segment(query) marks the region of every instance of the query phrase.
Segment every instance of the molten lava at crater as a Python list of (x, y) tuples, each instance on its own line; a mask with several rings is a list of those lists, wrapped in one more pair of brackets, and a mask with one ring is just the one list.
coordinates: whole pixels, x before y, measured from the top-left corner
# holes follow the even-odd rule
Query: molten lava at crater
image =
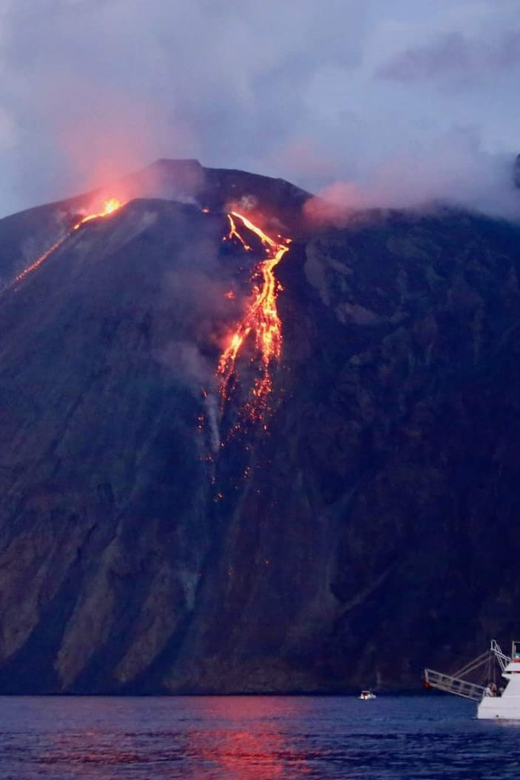
[(82, 218), (77, 224), (75, 224), (72, 230), (74, 231), (80, 228), (84, 224), (89, 221), (105, 217), (110, 215), (121, 208), (125, 204), (117, 199), (113, 198), (105, 201), (103, 210), (97, 213), (91, 213)]

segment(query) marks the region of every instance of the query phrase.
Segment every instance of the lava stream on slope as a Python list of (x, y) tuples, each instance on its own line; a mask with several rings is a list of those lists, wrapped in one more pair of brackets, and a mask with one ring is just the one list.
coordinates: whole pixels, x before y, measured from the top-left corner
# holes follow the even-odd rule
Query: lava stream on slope
[(268, 398), (272, 390), (272, 381), (271, 370), (273, 363), (280, 359), (282, 348), (282, 326), (277, 307), (277, 297), (282, 288), (275, 276), (274, 270), (289, 249), (290, 240), (278, 237), (276, 241), (245, 216), (234, 211), (227, 215), (231, 228), (225, 240), (236, 238), (247, 252), (254, 250), (238, 228), (238, 222), (259, 239), (267, 257), (256, 266), (253, 278), (258, 278), (258, 283), (254, 284), (252, 294), (243, 317), (234, 330), (229, 344), (221, 355), (216, 372), (221, 378), (221, 396), (223, 400), (229, 400), (237, 370), (237, 360), (242, 349), (252, 338), (256, 355), (251, 361), (258, 364), (259, 375), (255, 379), (251, 393), (251, 398), (246, 407), (247, 416), (252, 420), (260, 420), (266, 411)]
[(102, 211), (88, 214), (80, 219), (63, 237), (56, 242), (32, 264), (14, 278), (10, 285), (11, 289), (35, 270), (52, 254), (63, 245), (68, 238), (84, 224), (89, 221), (110, 215), (123, 206), (124, 203), (114, 198), (106, 200)]

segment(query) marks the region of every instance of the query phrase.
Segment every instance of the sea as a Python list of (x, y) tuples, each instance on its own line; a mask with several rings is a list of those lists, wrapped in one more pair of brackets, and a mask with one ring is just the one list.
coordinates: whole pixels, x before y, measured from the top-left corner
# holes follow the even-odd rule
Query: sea
[(520, 778), (520, 725), (475, 720), (476, 705), (460, 698), (432, 695), (410, 697), (379, 697), (372, 701), (361, 701), (355, 697), (164, 697), (160, 698), (50, 697), (0, 697), (0, 780), (145, 780), (181, 778), (188, 780), (241, 780), (369, 778), (373, 780), (467, 780)]

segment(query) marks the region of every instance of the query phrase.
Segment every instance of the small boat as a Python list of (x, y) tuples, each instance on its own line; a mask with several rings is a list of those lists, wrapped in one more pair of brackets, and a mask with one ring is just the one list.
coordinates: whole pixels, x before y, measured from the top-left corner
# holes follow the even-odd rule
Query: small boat
[(362, 690), (360, 695), (359, 698), (361, 700), (371, 700), (376, 699), (376, 695), (370, 690)]
[[(520, 721), (520, 642), (516, 641), (512, 642), (512, 651), (511, 656), (504, 655), (496, 641), (492, 640), (489, 650), (456, 672), (452, 676), (429, 669), (424, 670), (425, 686), (457, 695), (477, 702), (477, 719), (484, 719)], [(498, 687), (494, 679), (490, 679), (490, 659), (498, 662), (502, 678), (506, 681), (503, 686)], [(474, 677), (475, 672), (483, 667), (488, 675), (486, 685), (481, 685), (469, 680), (467, 676)]]

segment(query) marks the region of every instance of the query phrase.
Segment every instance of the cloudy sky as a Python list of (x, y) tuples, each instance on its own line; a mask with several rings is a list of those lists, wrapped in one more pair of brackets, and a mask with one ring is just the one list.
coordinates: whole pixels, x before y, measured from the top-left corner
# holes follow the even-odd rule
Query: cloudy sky
[(197, 157), (205, 166), (238, 168), (283, 177), (314, 191), (325, 189), (347, 200), (404, 204), (442, 196), (466, 202), (511, 209), (510, 162), (520, 148), (520, 115), (517, 96), (520, 71), (520, 0), (253, 0), (0, 0), (0, 215), (81, 191), (163, 157)]

